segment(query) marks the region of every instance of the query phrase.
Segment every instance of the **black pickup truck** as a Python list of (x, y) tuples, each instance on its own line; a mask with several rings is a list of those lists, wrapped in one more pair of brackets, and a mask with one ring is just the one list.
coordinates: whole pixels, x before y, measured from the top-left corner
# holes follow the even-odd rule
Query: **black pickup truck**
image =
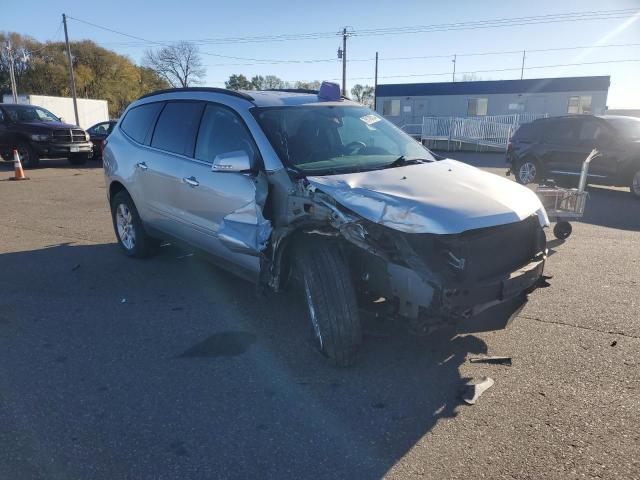
[(78, 126), (63, 123), (60, 118), (43, 108), (31, 105), (7, 104), (2, 103), (0, 107), (0, 154), (5, 161), (13, 161), (12, 149), (17, 149), (24, 167), (32, 167), (37, 165), (41, 157), (52, 158), (67, 158), (72, 165), (84, 164), (92, 155), (92, 144), (87, 133)]

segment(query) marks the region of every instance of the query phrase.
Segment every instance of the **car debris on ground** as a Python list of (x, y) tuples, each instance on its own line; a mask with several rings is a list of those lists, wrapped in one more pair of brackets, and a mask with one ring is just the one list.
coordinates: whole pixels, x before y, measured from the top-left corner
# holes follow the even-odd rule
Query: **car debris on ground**
[(512, 358), (505, 356), (483, 356), (481, 357), (469, 357), (469, 362), (472, 363), (500, 364), (501, 365), (512, 366)]
[(474, 405), (477, 401), (480, 396), (488, 389), (492, 387), (495, 383), (493, 379), (489, 377), (483, 377), (479, 383), (467, 383), (461, 390), (460, 394), (460, 398), (465, 402), (470, 405)]

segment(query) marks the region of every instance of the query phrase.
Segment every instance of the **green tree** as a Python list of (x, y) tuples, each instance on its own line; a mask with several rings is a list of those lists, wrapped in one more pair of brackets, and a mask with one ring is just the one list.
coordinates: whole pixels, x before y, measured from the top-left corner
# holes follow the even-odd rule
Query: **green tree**
[[(76, 81), (77, 93), (80, 98), (104, 99), (108, 101), (110, 116), (115, 117), (119, 116), (129, 103), (145, 93), (169, 87), (169, 83), (153, 70), (136, 65), (128, 58), (101, 47), (88, 40), (70, 43)], [(70, 96), (67, 60), (64, 42), (41, 43), (29, 37), (14, 33), (0, 33), (0, 44), (11, 41), (15, 65), (17, 86), (19, 94), (36, 94), (58, 96)], [(5, 48), (0, 53), (0, 94), (10, 93), (8, 69), (8, 56)]]
[(270, 75), (264, 76), (259, 75), (252, 77), (251, 82), (253, 89), (258, 90), (280, 89), (287, 88), (288, 84), (275, 75)]
[(321, 82), (317, 80), (309, 82), (299, 81), (295, 81), (295, 88), (299, 89), (318, 90), (319, 90), (320, 86), (321, 86)]
[(359, 84), (355, 84), (351, 90), (352, 97), (355, 101), (364, 105), (371, 108), (373, 107), (374, 97), (374, 88), (370, 86), (366, 85), (364, 86)]
[(250, 90), (254, 89), (252, 82), (247, 79), (243, 74), (232, 74), (229, 78), (225, 83), (226, 88), (232, 90)]

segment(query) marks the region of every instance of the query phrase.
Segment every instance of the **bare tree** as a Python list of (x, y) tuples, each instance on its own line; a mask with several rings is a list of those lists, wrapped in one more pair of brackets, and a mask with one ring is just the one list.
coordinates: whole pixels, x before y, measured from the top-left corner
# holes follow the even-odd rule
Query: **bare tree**
[(146, 50), (143, 60), (143, 65), (153, 70), (160, 76), (165, 79), (174, 87), (188, 87), (202, 83), (206, 72), (201, 60), (197, 45), (182, 41), (156, 50)]

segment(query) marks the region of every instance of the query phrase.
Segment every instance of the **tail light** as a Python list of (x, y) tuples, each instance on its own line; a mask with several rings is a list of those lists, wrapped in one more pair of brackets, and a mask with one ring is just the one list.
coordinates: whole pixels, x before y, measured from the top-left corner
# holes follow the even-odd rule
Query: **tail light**
[(513, 145), (511, 141), (509, 139), (507, 146), (507, 153), (508, 153), (512, 152), (513, 148)]

